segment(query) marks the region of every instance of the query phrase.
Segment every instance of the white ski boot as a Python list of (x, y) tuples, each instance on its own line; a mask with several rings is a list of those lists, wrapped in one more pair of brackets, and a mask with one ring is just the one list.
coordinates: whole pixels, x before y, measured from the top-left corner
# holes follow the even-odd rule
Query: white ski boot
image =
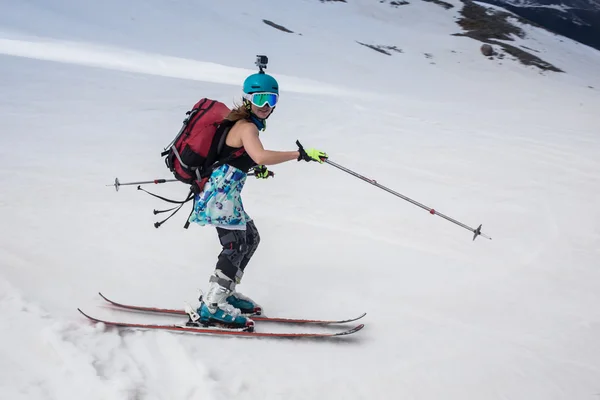
[(226, 279), (212, 275), (210, 281), (208, 291), (201, 299), (202, 302), (197, 311), (199, 318), (199, 324), (206, 326), (219, 326), (236, 329), (241, 329), (249, 331), (253, 331), (254, 327), (254, 321), (243, 315), (240, 309), (230, 304), (228, 300), (232, 295), (232, 291), (230, 287), (234, 286), (234, 283)]

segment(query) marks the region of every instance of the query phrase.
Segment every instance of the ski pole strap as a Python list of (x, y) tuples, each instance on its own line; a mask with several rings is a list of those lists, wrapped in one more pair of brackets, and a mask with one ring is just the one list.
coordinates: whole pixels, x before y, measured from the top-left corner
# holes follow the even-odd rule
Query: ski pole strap
[(175, 210), (178, 207), (174, 207), (169, 209), (163, 210), (156, 210), (156, 209), (152, 212), (156, 215), (158, 214), (167, 212)]
[(161, 221), (154, 224), (155, 228), (158, 228), (167, 221), (181, 209), (184, 204), (193, 199), (194, 195), (194, 194), (190, 189), (190, 191), (187, 197), (184, 201), (179, 202), (180, 204), (168, 217)]
[(167, 221), (180, 210), (183, 205), (184, 204), (180, 204), (168, 217), (163, 220), (159, 222), (155, 222), (154, 224), (155, 228), (158, 228)]
[(194, 199), (192, 203), (192, 207), (189, 214), (187, 219), (183, 227), (184, 229), (188, 229), (190, 224), (190, 218), (195, 209), (195, 197), (200, 195), (202, 191), (204, 186), (209, 179), (209, 177), (204, 177), (199, 180), (195, 180), (190, 187), (190, 198)]
[(183, 227), (184, 229), (188, 229), (190, 224), (190, 222), (189, 220), (191, 216), (194, 211), (195, 207), (195, 203), (196, 202), (192, 203), (192, 207), (189, 214), (187, 219)]
[(174, 204), (183, 204), (189, 201), (191, 198), (189, 197), (182, 201), (178, 201), (166, 198), (152, 193), (138, 186), (137, 190), (140, 190), (152, 196), (167, 202)]

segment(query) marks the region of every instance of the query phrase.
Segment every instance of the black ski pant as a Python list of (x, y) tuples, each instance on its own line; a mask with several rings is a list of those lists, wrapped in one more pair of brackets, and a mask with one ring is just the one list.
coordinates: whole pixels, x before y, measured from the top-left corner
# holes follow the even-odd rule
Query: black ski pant
[(250, 259), (256, 250), (260, 242), (260, 237), (253, 220), (246, 224), (246, 230), (230, 230), (219, 227), (216, 228), (222, 248), (217, 260), (216, 270), (219, 270), (232, 281), (238, 283), (240, 282), (246, 267)]

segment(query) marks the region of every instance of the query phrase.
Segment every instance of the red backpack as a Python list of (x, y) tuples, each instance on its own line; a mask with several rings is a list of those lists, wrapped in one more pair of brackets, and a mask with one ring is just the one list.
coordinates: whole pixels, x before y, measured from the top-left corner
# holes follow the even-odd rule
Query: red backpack
[(165, 149), (161, 156), (166, 156), (165, 162), (170, 171), (174, 174), (175, 178), (185, 183), (192, 184), (196, 181), (200, 181), (211, 174), (213, 164), (218, 160), (218, 156), (224, 144), (226, 136), (233, 123), (224, 118), (231, 112), (227, 106), (219, 101), (203, 98), (187, 113), (188, 117), (184, 121), (181, 129), (175, 138)]
[[(212, 99), (202, 98), (187, 114), (187, 118), (183, 121), (183, 125), (176, 137), (165, 149), (160, 156), (165, 157), (165, 164), (174, 175), (177, 180), (191, 185), (190, 191), (186, 199), (182, 201), (174, 201), (138, 188), (158, 198), (171, 203), (179, 204), (179, 206), (168, 210), (154, 211), (155, 214), (176, 210), (169, 217), (162, 221), (154, 224), (156, 229), (174, 215), (184, 204), (193, 199), (195, 194), (200, 192), (214, 169), (244, 154), (243, 148), (223, 158), (219, 157), (229, 130), (236, 123), (225, 119), (231, 110), (224, 104)], [(186, 223), (184, 227), (188, 227), (189, 223)]]

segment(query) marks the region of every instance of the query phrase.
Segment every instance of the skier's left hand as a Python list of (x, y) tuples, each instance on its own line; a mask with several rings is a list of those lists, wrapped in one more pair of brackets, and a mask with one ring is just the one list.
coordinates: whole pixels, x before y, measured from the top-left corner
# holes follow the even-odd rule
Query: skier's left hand
[(268, 170), (266, 166), (264, 165), (258, 165), (253, 168), (254, 174), (254, 176), (258, 179), (266, 179), (270, 177), (274, 177), (274, 172)]
[(313, 148), (306, 149), (301, 145), (299, 141), (295, 141), (298, 147), (299, 156), (297, 160), (299, 161), (303, 160), (308, 162), (310, 161), (314, 161), (318, 162), (322, 164), (328, 159), (328, 155), (324, 152)]

